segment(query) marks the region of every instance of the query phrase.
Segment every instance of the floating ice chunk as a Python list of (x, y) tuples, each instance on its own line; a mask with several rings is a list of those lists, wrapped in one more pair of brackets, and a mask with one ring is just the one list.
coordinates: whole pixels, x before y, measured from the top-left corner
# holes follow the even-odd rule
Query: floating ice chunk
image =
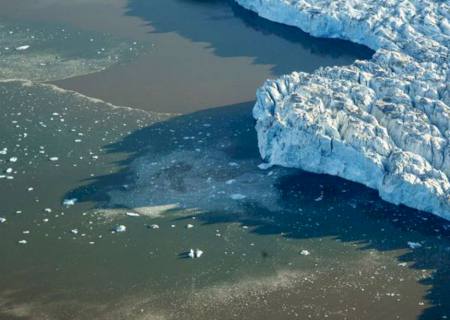
[(53, 211), (49, 208), (45, 208), (44, 211), (48, 213), (51, 213)]
[(6, 147), (1, 150), (0, 151), (0, 155), (6, 155), (7, 153), (7, 148)]
[(258, 165), (258, 168), (262, 170), (266, 170), (272, 167), (272, 165), (268, 163), (262, 163)]
[(18, 158), (16, 157), (12, 157), (9, 159), (9, 163), (10, 162), (14, 163), (18, 161)]
[(246, 196), (242, 194), (233, 194), (229, 197), (231, 197), (231, 199), (236, 200), (242, 200), (246, 198)]
[(76, 203), (78, 199), (76, 198), (73, 198), (69, 199), (64, 199), (63, 201), (63, 205), (67, 207), (75, 205), (75, 203)]
[(130, 217), (139, 217), (140, 215), (140, 214), (133, 212), (126, 212), (126, 215)]
[(60, 159), (57, 157), (49, 157), (49, 161), (55, 162), (53, 161), (57, 161)]
[(416, 242), (408, 241), (407, 243), (410, 248), (412, 249), (416, 249), (422, 247), (422, 244), (418, 242)]
[(186, 227), (188, 229), (192, 228), (195, 226), (191, 224), (187, 224)]
[(118, 225), (114, 227), (113, 230), (115, 232), (120, 233), (125, 232), (127, 228), (126, 227), (125, 225)]
[(317, 201), (322, 201), (323, 199), (323, 194), (320, 195), (320, 196), (314, 199), (314, 201), (319, 202)]
[(202, 250), (198, 249), (194, 250), (195, 249), (190, 249), (189, 253), (188, 254), (189, 257), (193, 259), (196, 258), (200, 258), (202, 256), (204, 252)]
[(225, 183), (228, 185), (234, 184), (233, 183), (237, 180), (233, 179), (229, 179), (231, 180), (227, 180)]
[(195, 251), (195, 256), (196, 258), (200, 258), (203, 254), (205, 252), (201, 251), (203, 250), (197, 249)]
[(153, 224), (149, 226), (151, 227), (149, 228), (155, 229), (159, 229), (159, 225), (155, 224)]
[(18, 243), (23, 245), (26, 244), (27, 244), (27, 240), (19, 240)]
[(25, 45), (17, 47), (16, 48), (17, 51), (22, 51), (26, 50), (30, 48), (30, 45)]
[(77, 229), (72, 229), (71, 232), (72, 234), (77, 235), (79, 232), (79, 230)]
[(304, 249), (305, 250), (301, 250), (300, 254), (304, 256), (306, 256), (310, 255), (310, 252), (309, 251)]
[(27, 191), (32, 191), (35, 189), (33, 187), (29, 187), (28, 189), (27, 187)]
[(12, 168), (8, 168), (4, 171), (7, 173), (8, 173), (8, 174), (13, 172), (13, 169)]
[(0, 223), (4, 223), (8, 220), (6, 218), (2, 217), (0, 217)]
[(229, 162), (228, 165), (234, 167), (239, 167), (239, 164), (235, 162)]

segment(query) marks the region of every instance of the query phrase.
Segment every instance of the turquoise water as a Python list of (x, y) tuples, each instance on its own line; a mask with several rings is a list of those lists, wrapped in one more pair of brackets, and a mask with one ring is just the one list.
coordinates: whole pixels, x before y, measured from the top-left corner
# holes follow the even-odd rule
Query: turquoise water
[[(310, 71), (321, 65), (344, 64), (370, 55), (363, 49), (347, 43), (313, 39), (290, 28), (268, 23), (226, 2), (174, 1), (93, 3), (40, 1), (28, 10), (37, 14), (15, 13), (12, 3), (0, 4), (10, 19), (2, 35), (8, 39), (7, 62), (0, 60), (3, 78), (26, 78), (33, 81), (0, 81), (0, 216), (7, 220), (0, 224), (0, 319), (440, 319), (448, 315), (449, 238), (447, 222), (420, 212), (383, 203), (374, 191), (341, 179), (280, 168), (258, 169), (260, 161), (251, 110), (255, 87), (266, 78), (291, 70)], [(56, 54), (59, 58), (51, 68), (38, 68), (35, 63)], [(39, 81), (51, 80), (67, 89), (88, 90), (92, 98)], [(200, 259), (190, 259), (185, 256), (191, 247), (205, 251)], [(236, 80), (241, 92), (234, 95), (226, 79)], [(103, 5), (106, 9), (93, 20), (90, 11)], [(119, 225), (126, 225), (126, 233), (112, 232)], [(70, 15), (54, 14), (62, 8), (70, 9)], [(160, 95), (147, 93), (155, 83)], [(421, 246), (412, 250), (407, 242), (419, 242)], [(64, 199), (77, 199), (74, 205), (64, 205)], [(197, 78), (196, 69), (203, 69), (205, 78)], [(202, 96), (192, 94), (200, 89), (211, 94)], [(181, 82), (176, 91), (167, 81)], [(280, 47), (296, 54), (285, 57)], [(16, 51), (17, 47), (29, 44), (29, 49)], [(120, 29), (110, 25), (113, 17)], [(188, 70), (177, 74), (179, 65)], [(114, 106), (111, 102), (135, 108)], [(106, 50), (97, 54), (98, 46)], [(184, 115), (163, 112), (176, 111)]]

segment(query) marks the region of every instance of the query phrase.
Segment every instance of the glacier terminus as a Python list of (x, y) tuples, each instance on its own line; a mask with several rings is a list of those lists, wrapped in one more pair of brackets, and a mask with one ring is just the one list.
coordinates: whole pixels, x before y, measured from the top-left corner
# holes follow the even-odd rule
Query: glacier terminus
[(358, 61), (348, 66), (322, 68), (313, 73), (294, 72), (275, 80), (268, 80), (257, 92), (257, 101), (253, 111), (261, 156), (268, 164), (299, 168), (311, 172), (335, 175), (377, 189), (384, 200), (433, 213), (450, 220), (450, 68), (450, 1), (431, 0), (235, 0), (242, 6), (269, 20), (297, 27), (313, 36), (344, 39), (367, 46), (376, 52), (370, 61)]

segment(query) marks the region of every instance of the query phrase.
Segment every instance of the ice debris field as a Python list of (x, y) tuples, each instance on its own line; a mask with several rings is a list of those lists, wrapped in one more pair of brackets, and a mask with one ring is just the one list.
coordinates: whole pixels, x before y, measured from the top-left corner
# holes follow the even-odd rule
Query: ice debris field
[(258, 142), (261, 155), (269, 164), (301, 168), (308, 171), (336, 175), (378, 190), (384, 200), (422, 210), (450, 219), (450, 149), (449, 145), (450, 109), (450, 74), (449, 67), (450, 35), (450, 3), (446, 1), (416, 0), (403, 1), (397, 0), (341, 0), (335, 1), (313, 0), (237, 0), (238, 3), (265, 18), (298, 27), (316, 37), (341, 38), (365, 45), (377, 51), (370, 61), (357, 61), (350, 66), (322, 68), (311, 74), (295, 72), (275, 80), (268, 80), (257, 92), (257, 102), (253, 111), (257, 124)]

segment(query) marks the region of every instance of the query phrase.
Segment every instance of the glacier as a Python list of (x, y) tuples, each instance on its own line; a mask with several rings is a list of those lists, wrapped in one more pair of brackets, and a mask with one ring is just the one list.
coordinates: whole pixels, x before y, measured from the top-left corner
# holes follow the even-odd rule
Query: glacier
[(294, 72), (274, 80), (267, 80), (257, 92), (257, 101), (253, 109), (261, 157), (269, 164), (298, 168), (311, 172), (334, 175), (363, 184), (378, 191), (383, 200), (433, 213), (450, 221), (450, 70), (450, 2), (435, 0), (235, 0), (242, 6), (269, 20), (297, 27), (313, 36), (344, 39), (367, 46), (376, 52), (371, 60), (355, 62), (347, 66), (322, 68), (313, 73)]

